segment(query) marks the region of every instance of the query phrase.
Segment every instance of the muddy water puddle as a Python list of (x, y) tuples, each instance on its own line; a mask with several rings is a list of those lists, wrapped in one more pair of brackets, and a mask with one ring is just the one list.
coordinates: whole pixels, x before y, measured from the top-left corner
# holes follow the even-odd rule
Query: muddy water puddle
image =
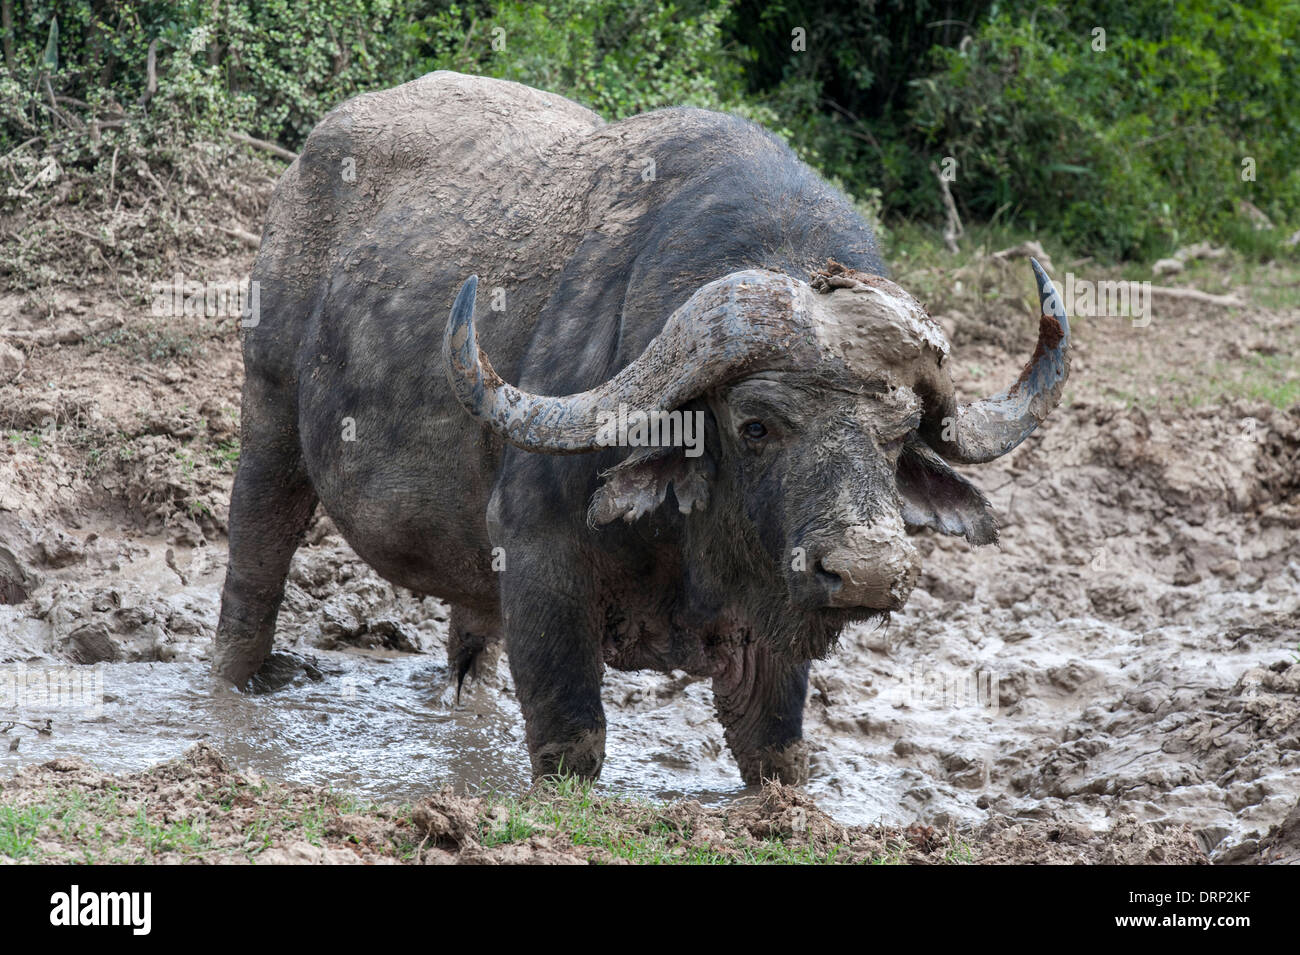
[[(523, 792), (531, 783), (520, 714), (508, 692), (473, 687), (456, 703), (446, 666), (425, 655), (317, 651), (310, 655), (322, 678), (300, 676), (271, 694), (245, 695), (213, 687), (207, 663), (112, 663), (72, 668), (6, 666), (0, 706), (0, 729), (10, 720), (19, 720), (0, 741), (0, 777), (21, 767), (63, 757), (85, 758), (109, 773), (133, 773), (177, 756), (198, 741), (206, 742), (238, 764), (268, 778), (327, 786), (370, 799), (399, 802), (415, 799), (447, 784), (462, 792)], [(600, 789), (666, 799), (687, 793), (709, 805), (743, 790), (738, 777), (722, 764), (700, 770), (643, 756), (626, 737), (637, 714), (611, 713), (610, 769)], [(64, 706), (29, 687), (16, 712), (8, 673), (20, 681), (52, 673), (64, 680)], [(71, 685), (61, 674), (76, 673)]]
[(207, 664), (124, 663), (99, 665), (104, 701), (100, 712), (34, 705), (23, 706), (23, 722), (37, 726), (51, 719), (50, 733), (21, 732), (17, 752), (0, 752), (0, 768), (9, 773), (24, 765), (64, 756), (86, 757), (107, 772), (134, 772), (175, 756), (202, 739), (241, 765), (271, 778), (326, 785), (374, 799), (405, 800), (425, 793), (438, 782), (461, 787), (491, 779), (502, 787), (517, 788), (529, 778), (521, 741), (507, 719), (472, 707), (449, 708), (439, 701), (446, 670), (427, 657), (385, 659), (344, 653), (312, 654), (330, 672), (321, 683), (303, 677), (269, 695), (244, 695), (212, 687)]
[[(815, 664), (805, 723), (811, 754), (810, 796), (843, 824), (980, 824), (996, 812), (1023, 821), (1059, 819), (1102, 830), (1122, 817), (1192, 828), (1210, 852), (1260, 836), (1295, 804), (1297, 771), (1289, 735), (1300, 666), (1288, 667), (1299, 567), (1250, 594), (1207, 595), (1195, 626), (1132, 631), (1095, 621), (1058, 621), (1022, 634), (1028, 623), (1005, 612), (980, 612), (958, 621), (938, 602), (922, 597), (885, 632), (855, 627), (832, 658)], [(327, 650), (296, 647), (312, 666), (270, 694), (245, 695), (212, 686), (207, 661), (0, 666), (0, 728), (18, 718), (0, 738), (0, 776), (60, 757), (79, 757), (110, 773), (139, 772), (204, 741), (238, 765), (272, 779), (326, 786), (364, 798), (401, 804), (449, 784), (459, 792), (523, 793), (531, 783), (522, 723), (503, 658), (457, 701), (441, 645), (419, 654), (377, 649)], [(598, 791), (667, 800), (685, 797), (718, 806), (746, 794), (714, 715), (710, 683), (676, 674), (607, 672), (603, 692), (608, 722), (607, 759)], [(8, 674), (74, 673), (81, 699), (103, 700), (96, 711), (56, 706), (29, 689), (16, 711)], [(995, 674), (1002, 706), (990, 708), (978, 680), (931, 684), (930, 675)], [(1232, 627), (1233, 618), (1280, 621), (1268, 627)]]

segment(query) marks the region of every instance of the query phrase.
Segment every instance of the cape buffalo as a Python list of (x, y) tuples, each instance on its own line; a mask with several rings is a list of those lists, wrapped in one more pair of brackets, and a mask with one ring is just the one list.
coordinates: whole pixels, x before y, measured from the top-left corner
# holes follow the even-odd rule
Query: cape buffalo
[[(735, 116), (688, 108), (665, 109), (610, 123), (565, 98), (506, 82), (439, 71), (391, 90), (356, 97), (325, 116), (276, 187), (254, 271), (261, 311), (245, 319), (242, 448), (229, 514), (230, 555), (213, 660), (218, 675), (245, 687), (268, 656), (290, 559), (319, 502), (360, 557), (388, 580), (451, 605), (451, 657), (462, 677), (486, 642), (503, 637), (535, 774), (599, 774), (606, 746), (600, 691), (603, 667), (679, 670), (711, 678), (718, 716), (744, 779), (803, 780), (808, 762), (800, 731), (811, 659), (828, 653), (844, 626), (903, 606), (920, 570), (908, 533), (925, 527), (985, 544), (997, 538), (988, 500), (948, 465), (983, 463), (1016, 447), (1057, 404), (1068, 372), (1069, 325), (1049, 279), (1033, 262), (1042, 304), (1038, 346), (1020, 379), (1001, 395), (961, 405), (953, 393), (944, 334), (919, 303), (885, 277), (870, 228), (848, 202), (771, 135)], [(647, 423), (668, 425), (669, 440), (654, 441)]]

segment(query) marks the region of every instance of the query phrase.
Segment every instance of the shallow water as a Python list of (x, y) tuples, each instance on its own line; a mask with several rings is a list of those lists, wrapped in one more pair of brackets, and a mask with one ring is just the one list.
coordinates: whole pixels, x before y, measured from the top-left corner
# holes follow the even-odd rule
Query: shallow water
[[(377, 800), (406, 802), (448, 783), (460, 791), (498, 790), (515, 793), (528, 789), (531, 781), (520, 716), (508, 693), (469, 688), (458, 704), (447, 683), (447, 668), (429, 655), (313, 651), (312, 658), (326, 673), (319, 682), (302, 675), (272, 694), (244, 695), (214, 687), (205, 663), (118, 663), (78, 669), (79, 686), (103, 693), (101, 706), (51, 705), (28, 693), (20, 710), (0, 706), (0, 725), (12, 718), (30, 724), (10, 729), (18, 748), (0, 747), (0, 775), (59, 757), (83, 757), (109, 773), (135, 772), (176, 756), (198, 741), (208, 742), (239, 765), (271, 778), (333, 787)], [(722, 765), (701, 771), (670, 759), (642, 759), (628, 738), (634, 715), (615, 713), (610, 726), (610, 768), (601, 788), (656, 798), (671, 798), (688, 793), (706, 803), (744, 789), (736, 773)], [(48, 671), (34, 666), (17, 670), (9, 665), (4, 671), (26, 675)], [(49, 733), (33, 731), (47, 720), (51, 721)]]
[(383, 657), (322, 652), (314, 656), (331, 671), (323, 683), (302, 678), (270, 695), (244, 695), (212, 687), (207, 664), (100, 663), (105, 701), (100, 713), (36, 706), (24, 706), (23, 719), (33, 724), (52, 717), (51, 735), (23, 734), (19, 751), (0, 754), (0, 767), (8, 769), (61, 756), (81, 756), (110, 772), (137, 771), (177, 755), (200, 739), (214, 746), (241, 765), (273, 778), (332, 786), (376, 799), (411, 799), (440, 781), (462, 786), (490, 779), (501, 787), (516, 788), (528, 779), (527, 759), (509, 719), (473, 706), (449, 707), (439, 702), (446, 670), (429, 657)]

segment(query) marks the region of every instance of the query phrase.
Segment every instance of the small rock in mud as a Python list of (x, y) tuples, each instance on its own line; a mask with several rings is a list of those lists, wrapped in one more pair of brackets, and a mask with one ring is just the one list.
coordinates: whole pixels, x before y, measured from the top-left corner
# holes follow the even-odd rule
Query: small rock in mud
[(448, 787), (444, 787), (439, 793), (417, 804), (412, 813), (412, 821), (423, 838), (428, 840), (435, 848), (454, 849), (478, 846), (479, 815), (483, 807), (480, 800), (458, 796)]
[(0, 342), (0, 384), (12, 381), (21, 373), (26, 363), (26, 357), (22, 351), (6, 342)]
[(92, 622), (78, 627), (69, 633), (60, 648), (63, 655), (72, 662), (80, 664), (90, 664), (115, 661), (121, 659), (121, 650), (112, 638), (106, 625), (100, 622)]
[(25, 601), (38, 584), (38, 579), (20, 563), (13, 551), (0, 544), (0, 604), (19, 604)]

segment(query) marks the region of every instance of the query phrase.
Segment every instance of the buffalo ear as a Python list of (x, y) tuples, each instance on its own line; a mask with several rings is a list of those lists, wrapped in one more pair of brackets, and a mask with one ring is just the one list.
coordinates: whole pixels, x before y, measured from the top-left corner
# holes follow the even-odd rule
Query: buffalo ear
[(896, 480), (902, 506), (902, 515), (907, 526), (928, 527), (948, 535), (963, 536), (973, 544), (995, 543), (998, 538), (997, 521), (990, 504), (980, 490), (950, 468), (939, 456), (920, 440), (913, 440), (906, 445), (900, 457)]
[(631, 522), (654, 510), (664, 501), (671, 485), (681, 513), (688, 514), (693, 510), (702, 510), (707, 506), (712, 465), (708, 456), (688, 457), (683, 447), (652, 447), (637, 450), (617, 466), (602, 472), (603, 483), (593, 496), (588, 511), (588, 524), (593, 527), (606, 524), (620, 517)]

